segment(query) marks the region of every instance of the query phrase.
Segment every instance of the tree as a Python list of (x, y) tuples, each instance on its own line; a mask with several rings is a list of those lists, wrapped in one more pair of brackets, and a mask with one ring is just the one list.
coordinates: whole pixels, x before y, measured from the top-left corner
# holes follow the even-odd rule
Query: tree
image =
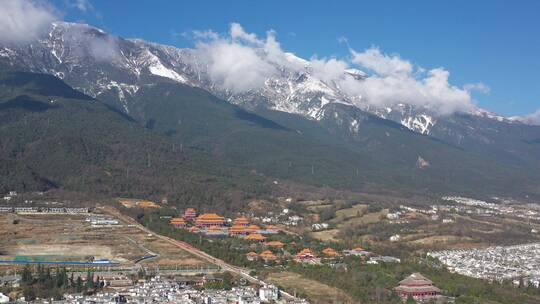
[(75, 288), (76, 286), (76, 290), (78, 293), (82, 292), (83, 286), (83, 282), (81, 277), (79, 275), (77, 278)]
[(232, 276), (230, 272), (225, 272), (223, 276), (223, 288), (227, 290), (230, 290), (232, 287)]
[(89, 289), (93, 289), (94, 287), (93, 275), (90, 270), (88, 270), (86, 280), (86, 288)]
[(412, 296), (410, 295), (407, 297), (406, 304), (416, 304), (416, 302)]
[(27, 264), (24, 268), (21, 274), (21, 280), (23, 284), (31, 284), (33, 280), (32, 273), (32, 272), (29, 265)]

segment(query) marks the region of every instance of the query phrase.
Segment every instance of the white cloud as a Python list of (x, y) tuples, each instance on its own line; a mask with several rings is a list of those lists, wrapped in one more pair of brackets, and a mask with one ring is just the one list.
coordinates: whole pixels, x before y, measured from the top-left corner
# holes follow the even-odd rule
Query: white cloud
[(91, 3), (87, 0), (66, 0), (68, 5), (77, 9), (83, 12), (93, 11), (93, 7)]
[(342, 80), (345, 76), (344, 72), (348, 67), (348, 63), (344, 61), (335, 58), (325, 59), (318, 59), (314, 56), (310, 61), (310, 65), (312, 70), (313, 76), (327, 82)]
[(102, 61), (109, 62), (113, 61), (119, 58), (120, 54), (119, 47), (117, 41), (117, 39), (111, 36), (108, 35), (104, 36), (99, 36), (93, 37), (88, 40), (88, 50), (91, 56), (98, 61)]
[(485, 85), (486, 84), (479, 82), (481, 83), (472, 83), (466, 84), (463, 86), (464, 90), (469, 91), (467, 92), (477, 91), (481, 93), (488, 94), (490, 91), (491, 90), (489, 86)]
[(44, 2), (28, 0), (2, 0), (0, 12), (0, 43), (16, 44), (29, 42), (38, 38), (48, 30), (51, 23), (57, 19), (57, 14), (53, 8)]
[(278, 74), (277, 65), (283, 65), (296, 69), (303, 68), (302, 63), (290, 61), (278, 42), (273, 31), (268, 31), (265, 39), (258, 38), (256, 34), (246, 32), (239, 23), (232, 23), (228, 35), (224, 37), (212, 31), (194, 31), (193, 36), (198, 40), (196, 48), (198, 54), (207, 65), (210, 78), (216, 83), (224, 88), (236, 93), (259, 89), (263, 86), (266, 80)]
[(409, 61), (401, 59), (398, 55), (393, 55), (391, 56), (381, 53), (379, 49), (373, 47), (362, 52), (357, 52), (351, 49), (352, 62), (364, 67), (372, 71), (381, 76), (395, 76), (408, 75), (413, 72), (413, 65)]
[(527, 115), (516, 117), (512, 117), (511, 119), (517, 120), (528, 124), (535, 125), (540, 125), (540, 109), (535, 112)]
[(251, 43), (255, 45), (260, 45), (263, 43), (257, 38), (256, 34), (252, 33), (247, 33), (239, 23), (232, 23), (230, 27), (230, 37), (234, 40), (242, 40)]
[(438, 68), (427, 70), (418, 67), (416, 68), (409, 61), (402, 59), (397, 55), (385, 55), (377, 48), (370, 48), (363, 52), (357, 52), (351, 49), (352, 62), (374, 73), (364, 80), (353, 83), (349, 82), (343, 86), (349, 93), (362, 96), (361, 100), (380, 107), (392, 106), (399, 103), (403, 103), (427, 108), (441, 115), (446, 115), (458, 111), (466, 111), (475, 108), (470, 93), (470, 89), (486, 89), (477, 85), (467, 88), (460, 88), (449, 83), (449, 72), (443, 68)]
[[(220, 35), (212, 31), (192, 32), (198, 41), (196, 50), (206, 64), (211, 79), (224, 88), (238, 93), (261, 88), (267, 79), (279, 75), (281, 67), (302, 73), (307, 67), (315, 77), (329, 84), (334, 84), (350, 95), (357, 97), (358, 102), (383, 107), (391, 106), (401, 103), (424, 107), (442, 115), (450, 114), (457, 111), (466, 111), (475, 108), (470, 91), (488, 92), (489, 88), (481, 83), (468, 84), (462, 88), (449, 84), (450, 72), (443, 68), (427, 70), (417, 66), (395, 54), (389, 55), (382, 52), (379, 48), (373, 47), (361, 52), (350, 49), (350, 58), (320, 58), (313, 56), (308, 62), (298, 58), (292, 54), (284, 52), (276, 37), (275, 32), (271, 30), (266, 33), (266, 37), (262, 38), (253, 33), (246, 32), (239, 23), (232, 23), (228, 35)], [(365, 79), (356, 79), (344, 71), (354, 67), (371, 72)], [(348, 45), (346, 38), (340, 38), (339, 41)]]
[(264, 84), (265, 80), (276, 73), (275, 68), (259, 56), (254, 49), (244, 45), (221, 39), (206, 43), (200, 43), (197, 47), (200, 56), (202, 56), (208, 66), (208, 72), (212, 81), (233, 92), (238, 93), (260, 88)]

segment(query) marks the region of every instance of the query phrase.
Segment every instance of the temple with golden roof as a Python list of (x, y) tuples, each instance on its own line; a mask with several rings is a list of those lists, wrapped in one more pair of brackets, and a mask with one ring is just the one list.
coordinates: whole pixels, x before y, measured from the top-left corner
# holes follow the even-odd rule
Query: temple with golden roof
[(258, 233), (260, 229), (260, 227), (256, 225), (250, 225), (244, 229), (249, 233)]
[(317, 256), (310, 248), (304, 248), (304, 249), (296, 254), (294, 259), (296, 260), (294, 261), (302, 262), (314, 260), (318, 257)]
[(224, 225), (225, 221), (224, 217), (217, 215), (219, 214), (211, 213), (206, 213), (198, 216), (195, 220), (195, 225), (200, 228), (202, 228), (214, 226), (218, 226), (220, 227)]
[(187, 224), (184, 218), (173, 218), (170, 220), (170, 224), (176, 228), (185, 228)]
[(266, 240), (266, 236), (265, 238), (263, 235), (256, 233), (255, 233), (247, 235), (244, 239), (246, 240), (253, 241), (262, 241)]
[(329, 257), (337, 257), (341, 255), (337, 252), (337, 251), (330, 247), (323, 249), (322, 252), (322, 253)]
[(265, 250), (267, 251), (263, 251), (259, 256), (261, 258), (266, 262), (270, 261), (274, 261), (277, 260), (278, 257), (273, 253), (269, 250)]
[(285, 244), (280, 241), (268, 241), (270, 242), (266, 242), (265, 245), (269, 247), (278, 248), (283, 248)]
[(229, 228), (229, 234), (232, 235), (244, 235), (248, 234), (248, 233), (245, 228), (246, 228), (245, 226), (235, 225), (233, 225), (233, 226)]
[(233, 226), (238, 226), (247, 227), (249, 224), (249, 219), (247, 217), (243, 216), (236, 218), (233, 222)]

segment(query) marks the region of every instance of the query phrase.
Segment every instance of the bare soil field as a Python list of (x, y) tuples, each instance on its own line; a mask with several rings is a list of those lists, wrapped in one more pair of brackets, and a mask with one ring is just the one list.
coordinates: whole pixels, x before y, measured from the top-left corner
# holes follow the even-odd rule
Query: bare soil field
[(340, 240), (337, 236), (340, 231), (339, 229), (332, 229), (328, 230), (315, 232), (310, 233), (310, 236), (316, 239), (323, 241), (340, 241)]
[(294, 291), (300, 292), (311, 300), (312, 303), (355, 303), (346, 293), (338, 289), (303, 277), (299, 274), (288, 272), (281, 272), (277, 273), (270, 273), (267, 278), (267, 281), (272, 283), (294, 293)]
[(146, 200), (128, 199), (120, 199), (118, 200), (120, 204), (127, 208), (140, 208), (144, 209), (151, 208), (161, 208), (161, 206), (160, 206), (154, 202)]
[(0, 238), (0, 260), (6, 260), (71, 261), (86, 261), (90, 259), (108, 259), (127, 266), (132, 265), (139, 259), (146, 256), (157, 254), (157, 258), (147, 260), (143, 263), (148, 264), (184, 266), (193, 266), (206, 265), (206, 263), (194, 257), (190, 254), (162, 240), (150, 236), (133, 226), (123, 222), (109, 227), (92, 227), (84, 215), (21, 215), (8, 213), (10, 214), (0, 214)]

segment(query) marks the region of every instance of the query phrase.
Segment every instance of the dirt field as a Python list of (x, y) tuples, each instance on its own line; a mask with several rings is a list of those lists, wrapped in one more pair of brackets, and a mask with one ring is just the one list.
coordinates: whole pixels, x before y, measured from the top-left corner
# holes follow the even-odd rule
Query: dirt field
[(118, 199), (119, 203), (123, 205), (124, 207), (129, 208), (140, 208), (144, 209), (149, 208), (162, 208), (154, 202), (145, 200), (127, 199)]
[(164, 241), (149, 236), (140, 230), (122, 222), (118, 225), (110, 227), (92, 227), (84, 215), (32, 215), (0, 214), (0, 231), (5, 232), (0, 235), (0, 260), (68, 261), (85, 261), (91, 258), (98, 259), (109, 259), (127, 266), (133, 265), (136, 260), (152, 254), (159, 254), (157, 258), (142, 262), (146, 265), (150, 264), (188, 266), (206, 265), (206, 263), (195, 258), (188, 253)]
[(330, 229), (332, 230), (328, 230), (315, 232), (310, 233), (310, 236), (316, 239), (323, 241), (339, 241), (341, 240), (337, 238), (337, 234), (339, 233), (339, 229)]
[(282, 287), (287, 290), (293, 293), (296, 291), (309, 298), (311, 303), (354, 303), (354, 301), (344, 292), (336, 288), (311, 280), (305, 278), (298, 274), (290, 272), (281, 272), (277, 273), (268, 274), (267, 281)]

